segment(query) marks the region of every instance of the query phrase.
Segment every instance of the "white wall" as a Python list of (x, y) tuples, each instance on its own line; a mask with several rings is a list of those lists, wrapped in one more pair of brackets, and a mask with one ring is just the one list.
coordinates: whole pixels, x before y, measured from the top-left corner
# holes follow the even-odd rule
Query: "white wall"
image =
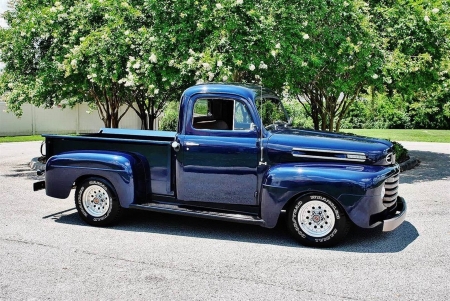
[[(14, 114), (5, 112), (7, 108), (5, 102), (0, 102), (0, 136), (10, 136), (23, 135), (42, 134), (46, 133), (55, 134), (83, 133), (96, 132), (104, 125), (99, 116), (97, 110), (88, 114), (89, 109), (86, 104), (77, 105), (72, 109), (69, 108), (63, 109), (57, 107), (49, 109), (38, 108), (28, 104), (22, 105), (23, 113), (22, 118), (17, 118)], [(120, 128), (136, 129), (140, 129), (141, 123), (135, 112), (130, 109), (122, 119), (119, 124)], [(121, 108), (120, 113), (125, 109)]]

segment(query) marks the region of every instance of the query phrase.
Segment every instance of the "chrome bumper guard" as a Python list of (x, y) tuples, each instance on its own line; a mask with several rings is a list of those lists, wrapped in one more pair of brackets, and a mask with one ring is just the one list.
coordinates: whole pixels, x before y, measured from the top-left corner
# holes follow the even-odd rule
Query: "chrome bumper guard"
[(391, 231), (397, 228), (406, 218), (407, 206), (405, 201), (401, 196), (397, 197), (397, 205), (395, 211), (389, 218), (382, 221), (383, 223), (383, 227), (382, 231), (384, 232)]

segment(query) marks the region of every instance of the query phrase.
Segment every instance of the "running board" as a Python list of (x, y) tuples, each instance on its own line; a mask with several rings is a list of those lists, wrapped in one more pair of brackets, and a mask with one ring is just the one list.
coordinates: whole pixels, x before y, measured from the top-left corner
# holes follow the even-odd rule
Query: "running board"
[(146, 204), (133, 204), (129, 205), (129, 208), (143, 210), (166, 213), (204, 218), (218, 220), (227, 221), (264, 226), (264, 221), (259, 218), (254, 216), (241, 214), (202, 210), (194, 209), (190, 209), (174, 205), (154, 203), (148, 203)]

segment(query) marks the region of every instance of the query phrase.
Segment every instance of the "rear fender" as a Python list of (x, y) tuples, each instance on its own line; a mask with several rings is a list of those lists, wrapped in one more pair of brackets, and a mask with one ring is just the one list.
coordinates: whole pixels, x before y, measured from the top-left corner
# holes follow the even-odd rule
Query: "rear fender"
[(68, 197), (73, 186), (76, 182), (91, 176), (101, 177), (109, 181), (115, 189), (122, 207), (127, 208), (131, 203), (140, 202), (145, 199), (149, 189), (148, 185), (149, 167), (147, 160), (142, 156), (134, 153), (107, 151), (75, 151), (58, 154), (52, 157), (47, 161), (46, 168), (46, 176), (45, 180), (46, 194), (49, 196), (63, 199)]
[(270, 168), (263, 177), (261, 193), (261, 217), (265, 222), (266, 227), (275, 227), (281, 211), (288, 206), (290, 201), (302, 195), (313, 193), (318, 193), (329, 197), (337, 201), (339, 206), (343, 209), (354, 223), (362, 227), (368, 227), (370, 215), (385, 209), (381, 202), (373, 202), (372, 198), (381, 200), (381, 185), (387, 177), (391, 176), (396, 172), (396, 168), (389, 168), (381, 166), (372, 166), (316, 163), (291, 163), (277, 165)]

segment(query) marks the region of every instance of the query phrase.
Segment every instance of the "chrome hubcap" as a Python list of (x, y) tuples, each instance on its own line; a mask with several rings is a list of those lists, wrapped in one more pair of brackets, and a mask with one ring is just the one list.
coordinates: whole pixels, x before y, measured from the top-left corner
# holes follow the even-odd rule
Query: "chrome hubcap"
[(298, 222), (302, 230), (308, 235), (314, 237), (322, 237), (330, 233), (334, 227), (336, 222), (334, 213), (330, 206), (323, 202), (319, 201), (310, 201), (301, 207), (298, 216)]
[(108, 212), (110, 205), (110, 199), (106, 190), (100, 186), (96, 185), (89, 186), (84, 192), (82, 199), (83, 207), (91, 216), (98, 217), (102, 216)]

